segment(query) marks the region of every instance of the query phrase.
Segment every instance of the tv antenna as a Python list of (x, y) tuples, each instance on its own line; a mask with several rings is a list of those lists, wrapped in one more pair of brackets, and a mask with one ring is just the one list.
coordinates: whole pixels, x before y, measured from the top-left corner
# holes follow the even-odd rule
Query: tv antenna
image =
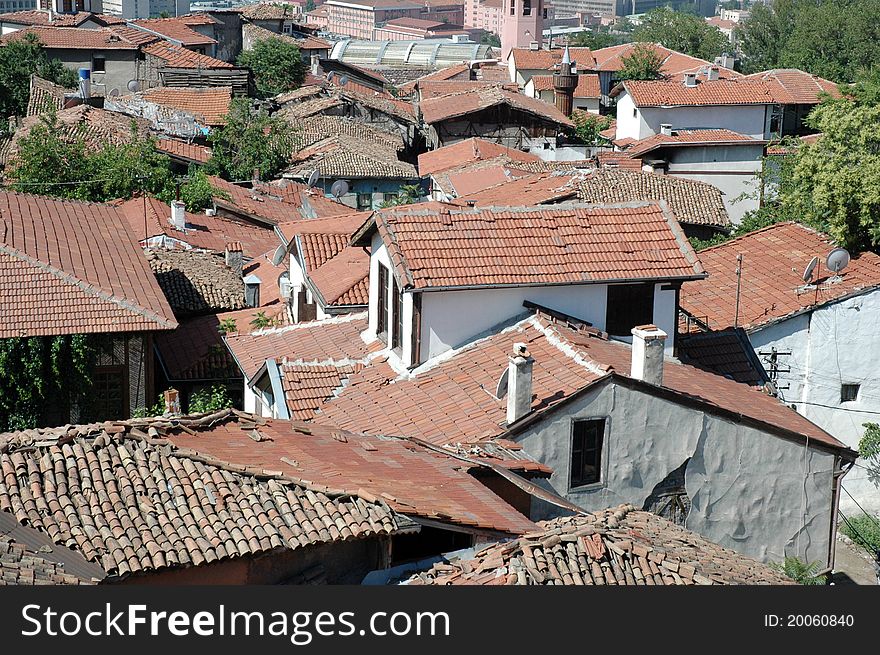
[(119, 89), (114, 87), (109, 91), (108, 96), (112, 98), (116, 98), (120, 96), (120, 92)]
[(338, 199), (343, 196), (347, 194), (349, 190), (349, 184), (344, 180), (338, 180), (332, 184), (330, 191), (333, 196)]

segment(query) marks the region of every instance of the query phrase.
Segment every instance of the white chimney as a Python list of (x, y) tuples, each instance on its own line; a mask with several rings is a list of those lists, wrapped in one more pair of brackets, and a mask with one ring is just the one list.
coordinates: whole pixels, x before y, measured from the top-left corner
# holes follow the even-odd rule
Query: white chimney
[(171, 224), (176, 228), (183, 231), (186, 227), (185, 206), (184, 202), (175, 200), (171, 202)]
[(658, 386), (662, 386), (663, 380), (664, 355), (665, 341), (667, 337), (666, 333), (653, 324), (634, 327), (631, 331), (633, 337), (632, 350), (631, 377)]
[(660, 133), (663, 135), (667, 136), (671, 136), (672, 134), (672, 125), (670, 124), (661, 124), (660, 127)]
[(311, 74), (317, 77), (321, 74), (321, 70), (320, 59), (317, 54), (312, 54), (310, 59), (311, 69)]
[(720, 68), (716, 66), (712, 66), (708, 69), (707, 78), (708, 81), (717, 81), (720, 77)]
[(525, 343), (514, 343), (513, 355), (509, 357), (507, 401), (507, 424), (511, 425), (530, 413), (532, 400), (532, 372), (534, 360), (529, 353)]
[(684, 86), (692, 88), (697, 86), (697, 77), (696, 73), (686, 73), (684, 76)]

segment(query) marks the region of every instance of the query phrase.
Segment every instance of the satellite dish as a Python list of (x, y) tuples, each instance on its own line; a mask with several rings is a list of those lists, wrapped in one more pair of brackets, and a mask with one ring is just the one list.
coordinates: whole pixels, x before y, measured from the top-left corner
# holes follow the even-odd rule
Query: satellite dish
[(285, 246), (283, 244), (278, 246), (278, 247), (274, 253), (271, 261), (273, 265), (278, 266), (283, 260), (286, 250)]
[(333, 183), (330, 190), (332, 195), (337, 199), (347, 194), (349, 190), (349, 186), (347, 182), (343, 180), (338, 180)]
[(138, 81), (136, 80), (130, 80), (127, 85), (127, 88), (130, 92), (135, 93), (139, 91), (140, 89), (140, 85)]
[(313, 187), (317, 184), (320, 177), (320, 171), (316, 168), (309, 176), (307, 182), (308, 187)]
[(499, 380), (496, 388), (495, 397), (500, 399), (506, 395), (508, 390), (509, 368), (506, 368), (502, 374)]
[(840, 248), (835, 248), (827, 256), (825, 264), (827, 269), (835, 274), (838, 274), (847, 267), (850, 261), (850, 255), (847, 250)]
[(115, 98), (120, 96), (120, 90), (117, 88), (113, 88), (108, 92), (108, 96), (112, 98)]
[(349, 80), (348, 76), (347, 75), (343, 75), (339, 78), (339, 82), (338, 82), (340, 86), (345, 86)]
[(803, 274), (802, 278), (806, 283), (810, 283), (812, 279), (815, 269), (819, 262), (819, 257), (813, 257), (807, 266)]
[(332, 82), (334, 76), (334, 72), (332, 71), (331, 71), (326, 74), (326, 79), (328, 82)]

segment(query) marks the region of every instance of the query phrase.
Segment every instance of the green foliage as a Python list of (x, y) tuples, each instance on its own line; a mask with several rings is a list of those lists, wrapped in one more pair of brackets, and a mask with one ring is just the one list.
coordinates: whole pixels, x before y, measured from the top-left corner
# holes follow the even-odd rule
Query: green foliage
[(639, 43), (635, 46), (630, 54), (622, 59), (622, 67), (616, 76), (620, 80), (653, 80), (662, 77), (661, 71), (663, 58), (657, 51), (648, 44)]
[(848, 517), (839, 524), (840, 531), (850, 538), (854, 543), (864, 549), (872, 556), (876, 557), (880, 552), (880, 524), (877, 517), (873, 517), (866, 514), (860, 516), (852, 517)]
[(661, 7), (648, 12), (633, 33), (634, 40), (644, 42), (659, 43), (668, 48), (696, 57), (711, 61), (717, 56), (732, 49), (729, 40), (718, 28), (708, 24), (703, 18), (693, 14), (674, 10), (668, 7)]
[(586, 30), (569, 36), (568, 41), (568, 45), (575, 47), (587, 47), (594, 50), (621, 44), (623, 39), (611, 34), (607, 31), (602, 31), (598, 29)]
[(189, 400), (188, 413), (193, 414), (211, 412), (227, 408), (232, 407), (233, 403), (226, 386), (221, 384), (201, 389), (193, 393)]
[(91, 384), (91, 374), (96, 356), (95, 338), (85, 335), (65, 335), (52, 337), (22, 337), (0, 339), (0, 431), (27, 429), (42, 426), (48, 412), (54, 411), (58, 416), (54, 422), (67, 420), (61, 416), (73, 406), (84, 406)]
[(484, 32), (481, 37), (481, 44), (488, 45), (493, 47), (500, 48), (501, 44), (500, 38), (497, 34), (489, 32)]
[(612, 119), (610, 116), (603, 116), (594, 114), (584, 111), (574, 111), (570, 117), (575, 124), (575, 133), (580, 140), (589, 145), (595, 146), (607, 143), (607, 140), (598, 133), (611, 127)]
[(48, 113), (19, 143), (19, 153), (9, 175), (14, 181), (13, 188), (30, 193), (97, 202), (130, 197), (136, 192), (142, 190), (161, 196), (174, 186), (168, 157), (158, 152), (153, 139), (140, 137), (132, 126), (131, 142), (119, 145), (109, 144), (97, 151), (90, 151), (85, 145), (82, 134), (71, 136), (64, 134), (54, 113)]
[(799, 68), (838, 82), (852, 82), (858, 71), (872, 67), (876, 61), (876, 43), (880, 34), (880, 22), (876, 18), (880, 13), (880, 0), (776, 0), (772, 3), (751, 5), (749, 18), (736, 27), (736, 32), (744, 71), (749, 73), (774, 68)]
[[(201, 167), (191, 166), (180, 188), (180, 200), (185, 203), (187, 211), (196, 213), (212, 206), (215, 198), (229, 199), (229, 194), (213, 186), (210, 181), (208, 176)], [(176, 188), (170, 184), (157, 196), (167, 203), (176, 198)]]
[(258, 311), (255, 315), (253, 320), (249, 323), (255, 329), (263, 329), (268, 327), (272, 325), (273, 323), (272, 319), (267, 316), (264, 311)]
[(221, 128), (212, 132), (209, 138), (212, 148), (212, 156), (207, 166), (207, 170), (230, 180), (250, 180), (255, 169), (265, 178), (271, 178), (284, 169), (289, 161), (295, 145), (295, 136), (290, 127), (281, 119), (270, 116), (264, 107), (254, 108), (247, 98), (234, 98), (231, 104), (226, 124)]
[(150, 407), (137, 407), (132, 413), (132, 418), (143, 418), (161, 416), (164, 414), (165, 410), (164, 396), (160, 393), (155, 404)]
[(72, 70), (64, 68), (59, 60), (48, 58), (41, 46), (38, 38), (33, 34), (28, 34), (21, 38), (8, 41), (0, 50), (0, 116), (4, 122), (8, 116), (24, 116), (29, 96), (30, 74), (36, 74), (43, 78), (66, 87), (73, 87), (76, 83), (76, 75)]
[(220, 321), (218, 328), (218, 332), (222, 335), (231, 334), (238, 332), (236, 320), (232, 318), (227, 318)]
[(702, 239), (695, 237), (689, 237), (689, 241), (694, 250), (698, 251), (721, 244), (733, 238), (731, 234), (721, 232), (707, 239)]
[(314, 0), (307, 0), (306, 4), (305, 5), (305, 12), (310, 12), (315, 10), (316, 6)]
[(825, 576), (817, 575), (820, 568), (819, 562), (806, 563), (796, 557), (790, 556), (785, 558), (783, 563), (773, 562), (770, 566), (798, 583), (802, 585), (822, 585), (826, 584)]
[(379, 205), (383, 208), (412, 204), (419, 202), (423, 194), (421, 187), (417, 184), (401, 185), (398, 195), (392, 200), (385, 201)]
[(874, 460), (880, 458), (880, 425), (872, 422), (862, 424), (866, 429), (865, 433), (859, 442), (858, 451), (861, 458), (868, 460)]
[(266, 98), (299, 88), (305, 79), (306, 67), (298, 46), (280, 38), (273, 37), (255, 41), (251, 49), (241, 52), (237, 60), (238, 65), (250, 68), (254, 75), (257, 91), (260, 97)]

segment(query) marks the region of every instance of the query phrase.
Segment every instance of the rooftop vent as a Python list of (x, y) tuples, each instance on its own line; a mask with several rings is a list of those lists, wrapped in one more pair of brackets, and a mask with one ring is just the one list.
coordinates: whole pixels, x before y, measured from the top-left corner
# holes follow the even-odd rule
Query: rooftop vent
[(171, 223), (176, 229), (185, 230), (186, 226), (185, 207), (185, 202), (175, 200), (171, 202)]
[(696, 73), (686, 73), (684, 76), (684, 86), (692, 88), (697, 86), (697, 77)]
[(670, 124), (661, 124), (660, 127), (660, 133), (665, 136), (671, 136), (672, 134), (672, 125)]
[(707, 74), (707, 81), (715, 81), (719, 79), (720, 75), (720, 70), (718, 66), (709, 67)]

